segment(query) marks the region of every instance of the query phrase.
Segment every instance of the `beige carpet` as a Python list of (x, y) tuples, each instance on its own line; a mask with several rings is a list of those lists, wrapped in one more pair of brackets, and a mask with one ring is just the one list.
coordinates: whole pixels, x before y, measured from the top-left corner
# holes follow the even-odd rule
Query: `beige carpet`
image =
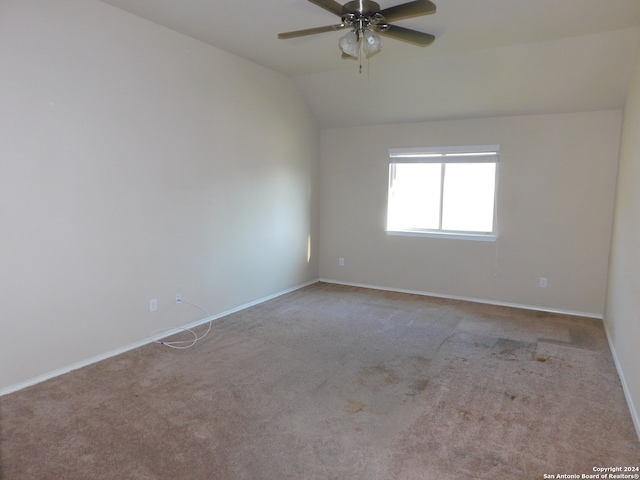
[(593, 473), (593, 467), (640, 465), (640, 447), (600, 321), (320, 283), (218, 320), (208, 337), (191, 349), (179, 351), (153, 344), (1, 398), (1, 446), (3, 479), (215, 479), (363, 479), (542, 479), (545, 475)]

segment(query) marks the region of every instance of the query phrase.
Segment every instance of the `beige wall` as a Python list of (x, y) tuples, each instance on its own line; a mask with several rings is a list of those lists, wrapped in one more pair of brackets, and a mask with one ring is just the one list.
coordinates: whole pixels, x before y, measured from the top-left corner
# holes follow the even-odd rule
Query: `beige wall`
[(614, 227), (611, 252), (608, 291), (605, 324), (631, 409), (637, 431), (640, 437), (640, 241), (640, 57), (639, 55), (624, 112)]
[[(215, 314), (277, 293), (318, 278), (316, 218), (318, 131), (299, 95), (288, 78), (94, 0), (3, 0), (0, 6), (0, 260), (0, 391), (149, 338), (158, 331), (201, 319), (200, 311), (172, 304), (176, 291)], [(159, 311), (149, 313), (149, 299), (158, 298)], [(309, 236), (312, 247), (310, 260), (307, 249)]]
[[(601, 316), (604, 310), (608, 257), (613, 211), (621, 116), (620, 110), (587, 113), (459, 120), (322, 130), (321, 142), (320, 277), (326, 280), (399, 289)], [(499, 237), (496, 243), (393, 236), (385, 234), (389, 147), (497, 144), (501, 145), (498, 203)], [(539, 277), (548, 277), (548, 289), (538, 288)], [(342, 268), (337, 261), (340, 257), (346, 260)]]

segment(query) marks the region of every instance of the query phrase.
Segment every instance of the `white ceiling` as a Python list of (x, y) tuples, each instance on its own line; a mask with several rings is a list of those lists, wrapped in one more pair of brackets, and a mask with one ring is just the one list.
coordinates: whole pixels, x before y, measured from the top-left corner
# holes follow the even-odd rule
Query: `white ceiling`
[[(419, 47), (382, 37), (382, 52), (363, 64), (363, 74), (358, 74), (358, 61), (342, 59), (337, 44), (342, 32), (332, 32), (286, 40), (277, 39), (277, 33), (339, 23), (338, 17), (305, 0), (270, 0), (266, 2), (243, 0), (104, 0), (104, 2), (292, 77), (322, 127), (326, 127), (485, 116), (584, 111), (622, 107), (640, 39), (640, 0), (433, 0), (437, 7), (436, 14), (399, 21), (395, 24), (436, 35), (436, 41), (429, 47)], [(382, 9), (405, 2), (401, 0), (377, 0)]]

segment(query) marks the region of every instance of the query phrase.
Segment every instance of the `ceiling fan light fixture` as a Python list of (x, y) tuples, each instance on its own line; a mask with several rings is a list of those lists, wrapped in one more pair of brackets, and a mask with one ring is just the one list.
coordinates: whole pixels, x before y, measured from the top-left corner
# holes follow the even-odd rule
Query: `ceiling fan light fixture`
[(278, 38), (286, 39), (339, 30), (350, 31), (339, 39), (339, 46), (344, 58), (355, 58), (360, 60), (360, 71), (362, 71), (362, 58), (370, 58), (381, 50), (381, 42), (378, 33), (391, 38), (423, 47), (431, 44), (435, 39), (434, 35), (395, 25), (389, 22), (436, 13), (436, 6), (429, 0), (411, 0), (401, 4), (382, 9), (375, 0), (350, 0), (342, 6), (337, 0), (307, 0), (341, 18), (341, 24), (331, 25), (288, 32), (278, 34)]
[(357, 30), (353, 30), (343, 36), (339, 40), (339, 46), (343, 53), (350, 56), (354, 57), (358, 57), (359, 45), (359, 40)]

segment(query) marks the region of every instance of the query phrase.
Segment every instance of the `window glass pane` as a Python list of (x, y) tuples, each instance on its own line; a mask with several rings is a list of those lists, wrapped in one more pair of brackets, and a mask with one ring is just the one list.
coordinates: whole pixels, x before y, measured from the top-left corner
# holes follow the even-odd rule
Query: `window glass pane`
[(493, 232), (494, 202), (496, 163), (453, 163), (446, 165), (443, 198), (443, 217), (442, 230), (481, 232)]
[(441, 170), (442, 164), (409, 164), (390, 164), (390, 175), (388, 209), (387, 230), (439, 229)]

